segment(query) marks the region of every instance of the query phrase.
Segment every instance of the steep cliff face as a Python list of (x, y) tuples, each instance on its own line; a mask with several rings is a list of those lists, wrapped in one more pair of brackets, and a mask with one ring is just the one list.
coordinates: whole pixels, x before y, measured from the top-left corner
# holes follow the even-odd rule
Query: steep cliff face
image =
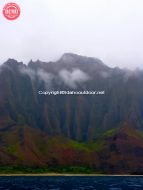
[[(54, 149), (59, 153), (55, 156), (60, 164), (64, 164), (63, 157), (69, 155), (70, 164), (81, 158), (76, 158), (82, 143), (99, 143), (97, 147), (99, 146), (102, 152), (105, 147), (100, 147), (103, 141), (108, 145), (113, 144), (113, 149), (118, 144), (127, 143), (131, 147), (128, 151), (131, 155), (135, 150), (134, 143), (139, 147), (140, 156), (142, 159), (142, 148), (139, 142), (143, 141), (142, 136), (138, 135), (134, 139), (129, 134), (131, 130), (126, 130), (127, 135), (123, 142), (119, 137), (119, 141), (112, 141), (112, 138), (105, 138), (104, 134), (113, 130), (119, 131), (120, 128), (124, 131), (125, 122), (132, 131), (139, 131), (142, 135), (143, 125), (143, 72), (139, 70), (134, 71), (122, 70), (118, 68), (110, 68), (103, 63), (98, 59), (86, 57), (69, 53), (64, 55), (56, 62), (50, 62), (46, 63), (39, 61), (35, 62), (31, 61), (27, 66), (14, 60), (10, 59), (0, 67), (0, 148), (0, 162), (37, 164), (46, 165), (55, 153), (49, 153)], [(104, 91), (106, 94), (98, 95), (55, 95), (47, 96), (38, 94), (39, 91), (58, 91)], [(84, 147), (81, 151), (84, 155), (85, 160), (83, 163), (94, 165), (95, 162), (98, 163), (96, 167), (100, 166), (99, 152), (95, 149), (89, 151), (88, 147)], [(111, 156), (116, 160), (120, 162), (126, 163), (122, 156), (128, 154), (123, 150), (121, 146), (117, 146), (121, 150), (120, 161), (116, 158), (118, 151)], [(106, 147), (106, 155), (111, 150)], [(138, 157), (129, 157), (135, 161)], [(78, 144), (73, 149), (73, 142)], [(109, 163), (113, 158), (108, 155), (109, 159)], [(62, 144), (61, 139), (67, 141)], [(41, 144), (37, 146), (37, 141)], [(58, 141), (54, 141), (55, 137)], [(21, 155), (20, 159), (17, 155)], [(26, 157), (27, 154), (31, 156)]]
[[(64, 54), (59, 61), (51, 63), (44, 63), (39, 61), (35, 62), (30, 62), (28, 66), (25, 65), (14, 60), (9, 60), (1, 66), (0, 79), (0, 120), (4, 128), (3, 121), (6, 125), (7, 122), (26, 125), (39, 128), (52, 135), (59, 135), (80, 141), (91, 140), (104, 131), (121, 126), (124, 122), (128, 122), (134, 127), (142, 130), (143, 116), (143, 91), (142, 87), (143, 81), (143, 71), (136, 71), (132, 72), (118, 69), (119, 68), (112, 69), (103, 64), (102, 62), (97, 59), (80, 56), (73, 54)], [(63, 95), (51, 96), (39, 95), (37, 91), (54, 91), (52, 90), (81, 91), (87, 90), (90, 91), (105, 91), (105, 95)]]

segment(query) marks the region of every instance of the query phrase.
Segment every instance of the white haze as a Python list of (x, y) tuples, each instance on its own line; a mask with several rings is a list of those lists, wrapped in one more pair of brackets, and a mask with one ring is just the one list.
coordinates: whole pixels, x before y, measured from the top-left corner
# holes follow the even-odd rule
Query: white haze
[(77, 85), (81, 83), (83, 83), (89, 80), (90, 78), (87, 74), (79, 69), (74, 69), (73, 71), (69, 71), (64, 69), (65, 70), (61, 70), (59, 73), (59, 75), (62, 81), (67, 85), (72, 88), (77, 88)]
[(133, 68), (142, 67), (143, 63), (143, 52), (142, 54), (143, 46), (143, 0), (41, 0), (14, 0), (21, 6), (21, 15), (19, 19), (15, 21), (9, 21), (4, 18), (2, 14), (2, 10), (4, 5), (10, 1), (5, 0), (0, 0), (0, 63), (2, 63), (9, 58), (14, 58), (20, 61), (24, 61), (26, 63), (31, 59), (35, 60), (39, 59), (45, 61), (56, 61), (64, 52), (71, 52), (83, 55), (100, 58), (106, 64), (110, 66), (115, 66)]
[(40, 69), (36, 71), (33, 70), (27, 67), (23, 68), (23, 67), (18, 70), (24, 75), (28, 75), (33, 83), (37, 77), (39, 81), (43, 81), (45, 85), (45, 89), (46, 87), (47, 89), (52, 86), (52, 83), (54, 79), (58, 82), (60, 82), (59, 81), (63, 83), (67, 86), (71, 88), (75, 89), (79, 86), (77, 85), (81, 85), (87, 81), (91, 79), (86, 73), (78, 68), (74, 68), (73, 71), (69, 71), (65, 69), (59, 71), (57, 75), (51, 74), (53, 73), (45, 72), (44, 70)]
[(35, 80), (36, 74), (32, 69), (28, 68), (20, 68), (20, 70), (19, 70), (22, 74), (27, 75), (32, 79), (30, 80)]
[(53, 74), (43, 71), (45, 70), (40, 69), (36, 71), (33, 70), (27, 67), (25, 68), (23, 68), (23, 67), (19, 69), (20, 72), (25, 75), (28, 75), (31, 79), (33, 82), (37, 77), (38, 79), (39, 80), (44, 82), (46, 87), (50, 86), (52, 82), (52, 80), (53, 80), (55, 76)]

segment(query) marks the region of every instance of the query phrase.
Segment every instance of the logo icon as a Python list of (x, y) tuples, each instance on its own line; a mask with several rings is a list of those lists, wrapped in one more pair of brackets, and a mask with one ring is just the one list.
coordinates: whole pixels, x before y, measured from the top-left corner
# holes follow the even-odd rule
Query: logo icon
[(14, 3), (9, 3), (5, 5), (3, 9), (3, 14), (5, 18), (9, 20), (13, 20), (17, 19), (20, 15), (20, 8), (18, 4)]

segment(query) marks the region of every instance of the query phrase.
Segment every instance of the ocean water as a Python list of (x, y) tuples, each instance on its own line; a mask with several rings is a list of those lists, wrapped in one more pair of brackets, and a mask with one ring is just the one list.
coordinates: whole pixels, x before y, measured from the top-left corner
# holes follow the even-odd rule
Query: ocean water
[(135, 177), (137, 176), (129, 177), (124, 177), (119, 176), (115, 177), (108, 176), (108, 177), (63, 177), (44, 177), (36, 177), (25, 177), (19, 176), (21, 177), (0, 177), (0, 190), (143, 190), (143, 177)]

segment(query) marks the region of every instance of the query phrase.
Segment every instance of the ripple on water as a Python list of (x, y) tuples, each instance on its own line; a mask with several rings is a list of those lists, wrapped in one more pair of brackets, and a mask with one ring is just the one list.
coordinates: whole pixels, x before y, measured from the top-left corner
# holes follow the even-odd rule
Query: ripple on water
[(135, 190), (133, 189), (139, 190), (143, 190), (143, 177), (0, 177), (0, 190), (102, 190)]

